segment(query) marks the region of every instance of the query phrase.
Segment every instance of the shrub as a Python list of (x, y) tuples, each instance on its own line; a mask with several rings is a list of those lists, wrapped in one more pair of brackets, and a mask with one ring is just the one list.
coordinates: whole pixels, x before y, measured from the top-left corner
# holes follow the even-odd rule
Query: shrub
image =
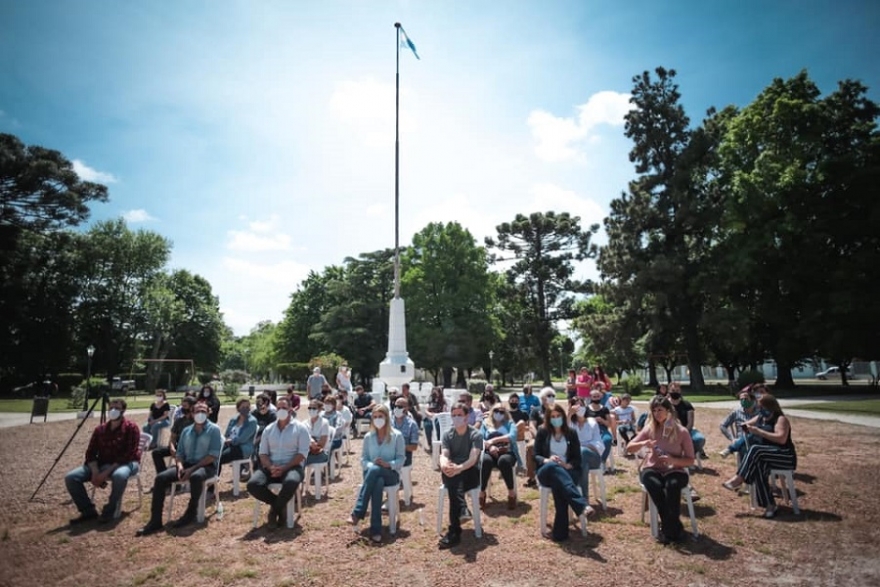
[(482, 379), (471, 379), (467, 381), (467, 391), (473, 395), (481, 397), (483, 393), (488, 382)]
[(277, 372), (283, 380), (296, 383), (298, 388), (301, 383), (304, 384), (311, 372), (309, 363), (293, 362), (295, 363), (283, 363), (277, 364), (275, 368)]
[(239, 389), (242, 384), (246, 383), (248, 378), (246, 372), (242, 370), (226, 370), (220, 373), (220, 379), (223, 385), (222, 391), (227, 398), (231, 400), (237, 400), (239, 396)]
[(59, 394), (64, 395), (69, 393), (79, 384), (84, 381), (84, 374), (80, 373), (59, 373), (55, 379), (58, 386)]
[(641, 395), (643, 388), (643, 382), (640, 376), (630, 375), (620, 381), (624, 393), (628, 393), (632, 396)]
[(740, 373), (737, 380), (736, 387), (737, 390), (741, 389), (745, 386), (760, 383), (765, 383), (765, 378), (762, 372), (755, 370), (748, 370)]

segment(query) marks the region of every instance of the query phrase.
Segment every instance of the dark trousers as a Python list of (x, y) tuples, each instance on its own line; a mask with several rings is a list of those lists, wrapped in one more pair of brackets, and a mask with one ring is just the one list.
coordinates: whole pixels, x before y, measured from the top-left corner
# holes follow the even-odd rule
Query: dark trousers
[(514, 468), (516, 465), (516, 458), (512, 453), (508, 453), (500, 455), (496, 458), (491, 456), (488, 452), (484, 452), (483, 455), (481, 479), (481, 488), (484, 492), (488, 485), (493, 468), (498, 468), (508, 490), (513, 490), (514, 486)]
[(161, 473), (168, 468), (165, 459), (171, 455), (171, 451), (169, 447), (155, 448), (151, 453), (155, 468), (157, 474)]
[(786, 447), (770, 444), (751, 445), (740, 465), (738, 473), (742, 476), (745, 482), (754, 485), (758, 505), (767, 508), (776, 504), (769, 485), (770, 469), (786, 469), (795, 470), (797, 462), (795, 452)]
[(467, 492), (479, 486), (480, 482), (480, 475), (478, 467), (474, 466), (453, 477), (449, 477), (444, 474), (441, 474), (442, 481), (447, 490), (449, 498), (449, 533), (453, 535), (461, 535), (461, 515), (466, 506), (465, 496)]
[(537, 470), (537, 478), (541, 486), (549, 488), (553, 494), (555, 513), (552, 531), (553, 540), (566, 540), (569, 535), (568, 508), (572, 508), (579, 517), (587, 505), (587, 501), (581, 494), (578, 487), (581, 477), (581, 469), (577, 468), (567, 470), (560, 464), (548, 460)]
[(657, 508), (661, 523), (661, 529), (666, 538), (673, 539), (679, 538), (683, 532), (683, 526), (680, 520), (681, 502), (681, 492), (688, 484), (688, 476), (686, 472), (676, 471), (663, 474), (651, 469), (646, 469), (641, 472), (641, 482), (646, 489), (651, 499)]
[[(287, 471), (283, 478), (269, 476), (265, 470), (259, 469), (254, 472), (247, 484), (247, 490), (254, 498), (270, 505), (276, 514), (283, 515), (288, 502), (294, 495), (303, 479), (303, 470), (300, 465)], [(267, 486), (273, 483), (278, 483), (282, 486), (277, 496)]]
[[(161, 525), (166, 490), (174, 483), (179, 480), (178, 469), (174, 466), (166, 469), (155, 477), (152, 498), (150, 524)], [(198, 504), (205, 481), (209, 476), (209, 468), (201, 467), (192, 472), (188, 480), (190, 485), (190, 499), (183, 517), (194, 517), (197, 513)], [(193, 464), (185, 464), (186, 469)]]
[(218, 474), (223, 464), (226, 464), (235, 460), (241, 460), (245, 458), (243, 454), (240, 446), (234, 445), (226, 445), (222, 450), (218, 470)]

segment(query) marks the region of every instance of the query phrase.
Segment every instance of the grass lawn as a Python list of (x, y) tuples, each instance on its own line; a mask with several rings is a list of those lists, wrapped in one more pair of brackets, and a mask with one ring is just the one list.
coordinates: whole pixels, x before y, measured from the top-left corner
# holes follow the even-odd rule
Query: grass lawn
[[(19, 413), (30, 413), (33, 405), (32, 399), (0, 399), (0, 412)], [(82, 405), (75, 408), (68, 408), (69, 398), (65, 397), (51, 398), (49, 405), (49, 412), (53, 413), (82, 411)], [(138, 395), (125, 398), (129, 409), (148, 409), (153, 401), (154, 395)], [(183, 395), (182, 393), (168, 394), (167, 400), (174, 405), (178, 405)], [(233, 400), (229, 399), (221, 393), (218, 397), (222, 404), (233, 404)], [(100, 402), (96, 405), (95, 410), (100, 411)], [(93, 397), (89, 402), (89, 407), (94, 401)], [(111, 394), (110, 399), (116, 397)]]
[(796, 409), (801, 409), (832, 412), (852, 413), (857, 414), (880, 415), (880, 399), (861, 399), (857, 401), (844, 401), (826, 402), (811, 404), (799, 405)]

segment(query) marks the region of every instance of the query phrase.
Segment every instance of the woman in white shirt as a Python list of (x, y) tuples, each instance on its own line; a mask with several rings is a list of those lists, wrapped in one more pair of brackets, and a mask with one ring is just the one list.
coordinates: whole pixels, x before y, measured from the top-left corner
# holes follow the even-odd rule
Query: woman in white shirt
[[(589, 503), (589, 473), (591, 469), (599, 469), (601, 465), (601, 455), (605, 448), (599, 426), (595, 419), (586, 417), (586, 408), (581, 398), (575, 397), (569, 400), (569, 415), (572, 429), (577, 433), (581, 449), (581, 463), (582, 467), (580, 485), (584, 497)], [(588, 505), (587, 514), (592, 513), (592, 509)]]

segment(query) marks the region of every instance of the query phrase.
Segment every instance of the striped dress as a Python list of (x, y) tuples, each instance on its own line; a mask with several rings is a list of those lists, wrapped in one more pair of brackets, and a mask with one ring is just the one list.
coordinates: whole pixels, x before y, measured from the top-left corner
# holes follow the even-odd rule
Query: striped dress
[[(780, 444), (765, 440), (763, 444), (755, 444), (749, 447), (745, 457), (740, 464), (739, 473), (746, 483), (752, 484), (756, 492), (758, 505), (765, 508), (776, 505), (769, 484), (769, 477), (771, 469), (778, 469), (795, 470), (797, 466), (797, 457), (794, 445), (791, 438), (790, 428), (784, 443)], [(766, 429), (770, 430), (774, 429), (780, 415), (778, 414), (765, 421)]]

